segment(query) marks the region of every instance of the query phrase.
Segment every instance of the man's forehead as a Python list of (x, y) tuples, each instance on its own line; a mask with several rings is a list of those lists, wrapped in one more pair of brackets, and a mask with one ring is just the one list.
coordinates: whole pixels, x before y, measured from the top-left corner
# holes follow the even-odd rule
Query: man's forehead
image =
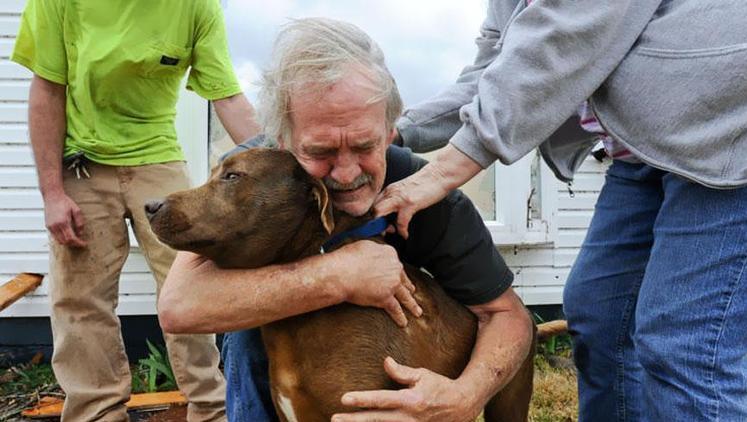
[(307, 145), (311, 146), (335, 144), (339, 143), (343, 139), (350, 144), (356, 144), (379, 140), (383, 135), (377, 128), (365, 127), (359, 128), (330, 126), (328, 127), (321, 127), (309, 128), (305, 130), (299, 130), (296, 137), (299, 141), (299, 145)]

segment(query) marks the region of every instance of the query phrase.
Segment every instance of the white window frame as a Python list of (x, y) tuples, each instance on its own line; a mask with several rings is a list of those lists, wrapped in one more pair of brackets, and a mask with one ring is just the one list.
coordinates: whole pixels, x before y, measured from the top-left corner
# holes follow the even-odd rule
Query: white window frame
[[(531, 169), (533, 161), (538, 152), (529, 154), (510, 166), (506, 166), (496, 163), (495, 174), (495, 220), (484, 220), (496, 245), (526, 245), (552, 243), (557, 237), (557, 228), (555, 216), (557, 212), (557, 187), (553, 173), (541, 158), (537, 186), (532, 186)], [(529, 211), (530, 195), (539, 195), (540, 218), (532, 218)]]

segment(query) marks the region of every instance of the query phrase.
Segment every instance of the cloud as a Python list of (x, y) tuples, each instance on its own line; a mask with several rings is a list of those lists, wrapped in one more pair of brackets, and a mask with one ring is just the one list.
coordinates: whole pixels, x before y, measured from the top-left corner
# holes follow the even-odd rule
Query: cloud
[(472, 0), (457, 2), (450, 0), (378, 0), (374, 2), (357, 0), (308, 0), (304, 1), (280, 0), (228, 0), (225, 13), (231, 53), (238, 71), (245, 75), (248, 82), (259, 76), (259, 71), (269, 57), (272, 42), (280, 26), (292, 17), (323, 16), (348, 21), (357, 25), (379, 43), (387, 57), (388, 66), (398, 81), (405, 103), (410, 104), (423, 100), (439, 91), (456, 78), (461, 68), (472, 62), (476, 49), (473, 42), (488, 6), (485, 0)]
[(251, 102), (256, 102), (256, 96), (259, 90), (257, 83), (261, 77), (261, 71), (253, 61), (249, 60), (245, 60), (235, 65), (235, 71), (241, 87)]

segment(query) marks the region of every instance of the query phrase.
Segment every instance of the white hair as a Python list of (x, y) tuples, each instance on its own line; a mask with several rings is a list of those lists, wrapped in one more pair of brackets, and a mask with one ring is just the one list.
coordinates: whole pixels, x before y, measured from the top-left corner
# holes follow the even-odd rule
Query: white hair
[(294, 89), (308, 83), (320, 84), (321, 88), (333, 85), (341, 80), (350, 70), (351, 65), (364, 69), (376, 87), (376, 94), (368, 100), (369, 105), (386, 99), (386, 118), (387, 130), (392, 129), (396, 120), (402, 112), (402, 101), (394, 79), (386, 66), (383, 53), (378, 45), (364, 32), (353, 24), (325, 18), (306, 18), (292, 20), (282, 28), (275, 42), (270, 67), (263, 74), (258, 100), (259, 118), (269, 138), (289, 140), (292, 130), (290, 115), (290, 97)]

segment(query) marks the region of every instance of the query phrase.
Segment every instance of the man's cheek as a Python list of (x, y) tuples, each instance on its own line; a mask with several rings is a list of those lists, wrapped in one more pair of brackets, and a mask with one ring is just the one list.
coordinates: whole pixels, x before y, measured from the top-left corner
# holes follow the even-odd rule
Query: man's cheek
[(330, 170), (330, 166), (324, 162), (321, 162), (309, 160), (299, 160), (299, 162), (305, 171), (313, 177), (321, 179), (329, 174)]

